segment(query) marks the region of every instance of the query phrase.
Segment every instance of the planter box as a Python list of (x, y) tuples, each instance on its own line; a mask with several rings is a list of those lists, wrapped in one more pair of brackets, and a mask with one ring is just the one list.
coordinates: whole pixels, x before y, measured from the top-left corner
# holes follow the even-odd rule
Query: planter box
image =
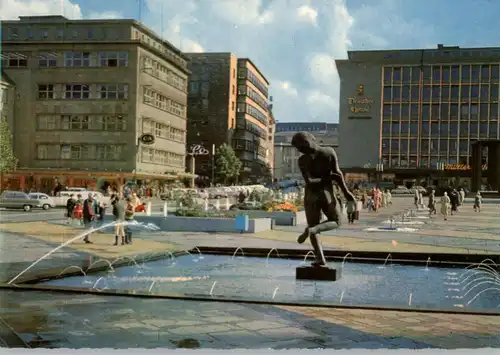
[[(151, 223), (159, 227), (161, 231), (184, 232), (202, 232), (233, 233), (240, 233), (242, 232), (236, 229), (236, 222), (234, 218), (210, 218), (204, 217), (158, 216), (147, 216), (135, 215), (135, 221), (146, 224)], [(256, 219), (249, 219), (248, 224), (248, 229), (244, 233), (256, 233), (269, 230), (271, 229), (271, 218), (258, 218)], [(111, 216), (105, 220), (112, 220)]]
[(305, 215), (305, 211), (291, 212), (287, 212), (277, 211), (273, 212), (253, 210), (244, 211), (243, 209), (239, 211), (233, 211), (234, 215), (238, 215), (248, 213), (249, 216), (260, 218), (269, 218), (273, 220), (275, 225), (288, 226), (304, 225), (307, 224)]

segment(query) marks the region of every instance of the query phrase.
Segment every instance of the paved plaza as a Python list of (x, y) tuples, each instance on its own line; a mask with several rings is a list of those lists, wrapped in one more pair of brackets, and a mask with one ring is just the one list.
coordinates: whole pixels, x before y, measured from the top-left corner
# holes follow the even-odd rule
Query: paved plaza
[[(394, 311), (242, 304), (88, 295), (69, 295), (58, 293), (31, 291), (19, 292), (0, 290), (0, 345), (16, 346), (74, 348), (91, 347), (166, 347), (171, 348), (190, 347), (213, 348), (370, 348), (459, 348), (500, 347), (500, 317), (494, 316)], [(439, 215), (420, 220), (424, 223), (413, 226), (417, 230), (412, 232), (372, 232), (367, 230), (381, 225), (392, 216), (398, 218), (400, 213), (412, 206), (412, 199), (397, 197), (392, 206), (375, 213), (362, 212), (360, 221), (322, 236), (324, 248), (396, 252), (500, 254), (500, 209), (496, 203), (485, 204), (482, 213), (474, 213), (471, 202), (462, 207), (458, 214), (445, 221)], [(79, 240), (55, 252), (34, 269), (39, 269), (77, 265), (85, 265), (101, 258), (111, 261), (124, 256), (134, 256), (161, 251), (178, 251), (200, 246), (283, 248), (306, 248), (310, 246), (296, 244), (297, 235), (305, 226), (279, 227), (275, 230), (256, 234), (170, 233), (142, 230), (137, 233), (133, 246), (112, 246), (113, 236), (105, 233), (92, 234), (93, 244), (85, 244)], [(32, 262), (62, 243), (82, 232), (80, 227), (65, 225), (63, 219), (47, 221), (30, 221), (0, 224), (0, 280), (6, 282)]]

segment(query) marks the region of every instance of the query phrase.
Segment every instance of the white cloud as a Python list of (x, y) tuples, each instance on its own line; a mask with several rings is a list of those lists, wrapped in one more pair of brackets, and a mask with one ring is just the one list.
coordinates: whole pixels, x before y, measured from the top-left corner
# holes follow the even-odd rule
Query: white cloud
[(276, 86), (282, 91), (286, 94), (293, 97), (297, 97), (298, 96), (298, 92), (296, 88), (288, 81), (274, 81), (274, 85)]
[(299, 22), (304, 22), (309, 23), (315, 25), (317, 24), (317, 18), (318, 14), (316, 10), (311, 7), (310, 7), (306, 5), (299, 7), (297, 10), (297, 17)]
[(247, 0), (243, 1), (235, 0), (214, 0), (212, 3), (212, 10), (217, 16), (226, 21), (235, 25), (266, 24), (271, 23), (274, 19), (274, 13), (270, 11), (261, 11), (262, 4), (261, 0)]
[(0, 20), (17, 20), (19, 16), (25, 16), (61, 15), (61, 14), (71, 19), (82, 19), (82, 13), (79, 5), (75, 4), (68, 0), (0, 0)]
[(317, 53), (313, 54), (309, 62), (310, 74), (315, 81), (323, 85), (328, 86), (334, 84), (338, 81), (338, 75), (336, 65), (333, 57), (325, 53)]
[(90, 19), (118, 19), (123, 18), (123, 15), (121, 13), (113, 11), (106, 11), (104, 12), (91, 12), (87, 17)]

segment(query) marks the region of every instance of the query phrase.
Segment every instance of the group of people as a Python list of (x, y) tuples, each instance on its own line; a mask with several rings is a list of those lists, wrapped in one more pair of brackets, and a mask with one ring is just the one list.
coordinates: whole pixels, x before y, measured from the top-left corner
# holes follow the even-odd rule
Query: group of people
[[(443, 216), (445, 221), (447, 220), (449, 215), (453, 215), (457, 213), (460, 206), (464, 205), (465, 201), (465, 192), (462, 187), (458, 192), (457, 189), (453, 189), (449, 192), (451, 193), (445, 192), (441, 199), (441, 206), (440, 211)], [(437, 202), (434, 189), (429, 195), (428, 201), (429, 217), (433, 214), (437, 214), (436, 206)], [(479, 191), (475, 196), (473, 208), (475, 212), (480, 212), (482, 204), (482, 197)]]
[(381, 208), (385, 208), (392, 204), (392, 196), (391, 192), (387, 189), (384, 191), (377, 187), (373, 187), (369, 193), (369, 195), (365, 192), (361, 195), (360, 200), (361, 200), (363, 209), (367, 209), (370, 211), (377, 212)]
[[(124, 198), (122, 192), (114, 191), (111, 195), (110, 200), (110, 204), (113, 208), (115, 240), (114, 245), (118, 245), (121, 239), (121, 245), (132, 244), (132, 232), (129, 226), (130, 221), (134, 220), (135, 212), (143, 207), (136, 193), (132, 191), (128, 196)], [(66, 204), (66, 215), (68, 219), (67, 223), (73, 223), (75, 220), (82, 224), (88, 229), (102, 226), (108, 206), (102, 201), (98, 201), (92, 192), (90, 192), (87, 199), (83, 199), (81, 194), (76, 195), (72, 193)], [(91, 244), (90, 237), (88, 233), (83, 240), (86, 244)]]

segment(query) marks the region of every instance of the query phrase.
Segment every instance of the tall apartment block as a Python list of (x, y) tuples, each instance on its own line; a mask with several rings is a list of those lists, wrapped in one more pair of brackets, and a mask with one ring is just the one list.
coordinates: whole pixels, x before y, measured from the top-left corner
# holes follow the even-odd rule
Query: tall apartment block
[[(2, 69), (15, 86), (16, 96), (13, 107), (15, 119), (13, 120), (14, 150), (19, 160), (19, 167), (15, 173), (9, 175), (10, 183), (18, 188), (45, 187), (55, 178), (67, 185), (98, 185), (104, 180), (156, 180), (175, 179), (185, 176), (185, 156), (188, 70), (186, 58), (178, 49), (135, 20), (69, 20), (62, 16), (38, 16), (34, 17), (21, 17), (16, 21), (2, 21)], [(155, 140), (143, 141), (138, 139), (144, 134), (151, 134)]]
[[(188, 123), (188, 149), (199, 144), (211, 153), (212, 147), (217, 147), (225, 143), (231, 144), (243, 164), (242, 179), (258, 180), (260, 168), (266, 165), (272, 169), (273, 163), (273, 150), (274, 128), (275, 122), (271, 112), (268, 93), (269, 82), (249, 58), (238, 58), (230, 53), (187, 53), (191, 75), (189, 84), (188, 111), (190, 119)], [(196, 156), (196, 174), (210, 178), (212, 170), (212, 159), (208, 156)]]

